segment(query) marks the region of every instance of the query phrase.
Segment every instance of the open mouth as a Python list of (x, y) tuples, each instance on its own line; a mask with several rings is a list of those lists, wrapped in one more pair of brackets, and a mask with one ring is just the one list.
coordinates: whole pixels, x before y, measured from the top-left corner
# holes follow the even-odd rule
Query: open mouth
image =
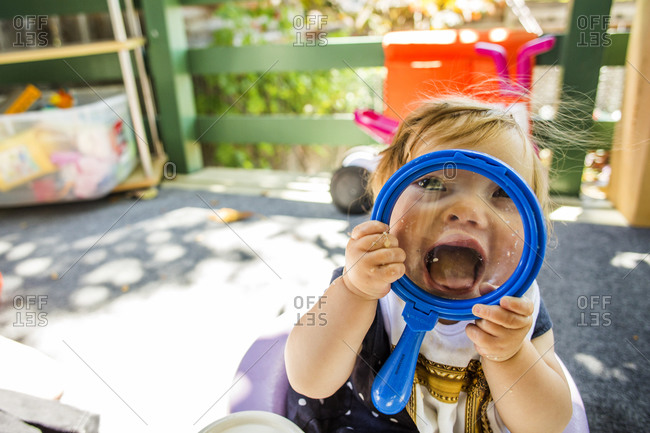
[(463, 240), (439, 244), (433, 247), (425, 256), (425, 264), (428, 275), (427, 279), (434, 289), (445, 291), (462, 292), (470, 291), (480, 282), (485, 271), (485, 256), (477, 242), (470, 240)]

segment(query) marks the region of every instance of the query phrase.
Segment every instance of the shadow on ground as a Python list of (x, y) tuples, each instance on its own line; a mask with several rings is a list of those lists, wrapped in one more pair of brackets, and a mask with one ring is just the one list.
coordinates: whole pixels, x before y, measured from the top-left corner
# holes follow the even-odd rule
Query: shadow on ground
[[(239, 359), (253, 339), (278, 313), (302, 305), (325, 289), (334, 268), (341, 266), (348, 231), (367, 216), (348, 218), (329, 205), (171, 189), (162, 189), (158, 198), (148, 201), (114, 197), (92, 202), (19, 209), (0, 210), (0, 272), (5, 276), (0, 308), (0, 328), (3, 335), (33, 346), (63, 363), (71, 383), (63, 397), (65, 401), (102, 414), (102, 432), (133, 431), (191, 431), (225, 414), (228, 392)], [(255, 213), (250, 219), (224, 224), (212, 210), (227, 207)]]
[(650, 324), (645, 318), (650, 302), (650, 230), (574, 223), (555, 223), (558, 246), (547, 252), (546, 263), (538, 278), (544, 300), (554, 321), (555, 349), (573, 376), (583, 397), (592, 432), (636, 432), (647, 431), (650, 424), (650, 397), (646, 391), (650, 378)]
[[(239, 359), (260, 330), (281, 311), (295, 307), (325, 289), (332, 270), (341, 265), (349, 230), (368, 216), (348, 217), (337, 212), (334, 206), (257, 197), (162, 189), (158, 198), (148, 201), (114, 197), (92, 202), (19, 209), (0, 210), (0, 271), (4, 276), (0, 321), (1, 334), (34, 346), (63, 363), (71, 382), (66, 401), (102, 414), (102, 432), (132, 431), (194, 431), (225, 414), (228, 390)], [(650, 326), (644, 318), (648, 307), (650, 230), (571, 223), (556, 225), (557, 248), (549, 250), (538, 280), (554, 324), (556, 350), (573, 375), (586, 405), (592, 432), (644, 432), (650, 424), (650, 398), (645, 391), (650, 380)], [(225, 207), (255, 212), (249, 220), (222, 224), (212, 210)]]

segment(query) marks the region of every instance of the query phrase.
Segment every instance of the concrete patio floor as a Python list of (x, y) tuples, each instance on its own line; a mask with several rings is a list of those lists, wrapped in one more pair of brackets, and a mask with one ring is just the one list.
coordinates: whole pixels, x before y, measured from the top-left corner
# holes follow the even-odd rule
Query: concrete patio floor
[[(299, 179), (293, 179), (294, 187), (278, 186), (282, 176), (256, 178), (275, 191), (261, 195), (259, 187), (254, 196), (241, 194), (245, 186), (228, 186), (240, 194), (213, 193), (207, 188), (165, 183), (154, 200), (139, 200), (116, 196), (93, 202), (29, 208), (1, 210), (3, 223), (0, 232), (0, 271), (5, 276), (0, 313), (0, 334), (42, 351), (57, 361), (62, 375), (53, 379), (65, 387), (63, 402), (101, 414), (101, 432), (193, 432), (226, 414), (229, 390), (240, 358), (254, 339), (281, 311), (299, 307), (325, 288), (333, 269), (341, 264), (348, 230), (364, 217), (347, 219), (330, 204), (302, 202), (262, 196), (305, 194)], [(249, 220), (222, 224), (212, 211), (223, 207), (255, 212)], [(17, 309), (14, 300), (26, 300), (34, 294), (42, 304)], [(37, 313), (40, 319), (29, 322)]]
[[(349, 230), (368, 216), (349, 217), (338, 212), (328, 200), (328, 175), (309, 176), (280, 173), (212, 169), (163, 183), (158, 197), (152, 200), (115, 196), (92, 202), (28, 208), (0, 210), (0, 271), (5, 276), (0, 308), (0, 334), (36, 348), (56, 360), (65, 391), (62, 402), (101, 414), (101, 433), (134, 432), (193, 432), (227, 414), (228, 393), (238, 363), (252, 340), (282, 312), (303, 308), (326, 287), (333, 269), (342, 265)], [(604, 202), (567, 200), (562, 202), (555, 219), (624, 226), (624, 219)], [(251, 219), (225, 224), (215, 217), (214, 209), (231, 208), (254, 213)], [(14, 300), (34, 295), (46, 303), (17, 308)], [(26, 323), (29, 313), (44, 313), (45, 322)], [(572, 358), (564, 361), (572, 372), (581, 361)], [(648, 337), (645, 324), (634, 335)], [(648, 353), (642, 339), (637, 349)], [(566, 338), (559, 344), (572, 347)], [(638, 256), (637, 267), (644, 259)]]

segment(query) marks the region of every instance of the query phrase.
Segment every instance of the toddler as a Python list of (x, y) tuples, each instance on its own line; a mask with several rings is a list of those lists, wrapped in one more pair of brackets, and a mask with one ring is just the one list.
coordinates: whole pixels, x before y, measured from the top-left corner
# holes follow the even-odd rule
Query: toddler
[[(497, 246), (510, 241), (513, 231), (521, 231), (515, 220), (510, 230), (498, 222), (517, 210), (507, 196), (494, 182), (468, 171), (459, 171), (453, 180), (435, 176), (420, 179), (413, 188), (442, 195), (461, 185), (472, 190), (464, 199), (438, 208), (422, 227), (402, 225), (400, 215), (422, 211), (413, 201), (397, 200), (390, 226), (377, 221), (365, 221), (354, 228), (345, 251), (345, 267), (334, 272), (334, 277), (323, 298), (309, 313), (326, 314), (326, 326), (300, 323), (291, 331), (284, 354), (291, 389), (287, 397), (288, 417), (307, 433), (360, 431), (365, 432), (562, 432), (572, 416), (572, 404), (567, 381), (555, 356), (552, 326), (535, 281), (521, 298), (503, 297), (498, 305), (475, 305), (472, 311), (479, 320), (455, 322), (441, 319), (425, 336), (418, 359), (411, 397), (405, 409), (396, 415), (381, 414), (372, 404), (370, 390), (375, 377), (406, 327), (401, 314), (405, 303), (390, 290), (390, 285), (405, 274), (426, 291), (445, 298), (476, 298), (502, 285), (517, 264), (523, 245), (513, 251), (515, 259), (495, 258), (503, 250)], [(394, 171), (419, 156), (441, 149), (468, 149), (490, 154), (512, 167), (535, 192), (544, 210), (549, 207), (547, 174), (531, 142), (512, 116), (497, 107), (472, 99), (448, 99), (424, 103), (404, 119), (391, 145), (384, 151), (369, 184), (375, 196)], [(471, 244), (477, 258), (433, 248), (442, 243), (456, 243)], [(450, 275), (443, 271), (453, 261), (481, 268), (480, 277), (461, 272)], [(485, 196), (494, 212), (483, 211), (472, 200)]]

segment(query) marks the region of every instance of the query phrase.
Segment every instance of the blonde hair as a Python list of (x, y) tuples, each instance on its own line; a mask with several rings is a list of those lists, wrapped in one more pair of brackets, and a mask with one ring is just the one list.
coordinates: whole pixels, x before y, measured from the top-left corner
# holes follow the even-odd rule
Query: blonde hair
[(480, 147), (481, 143), (507, 133), (517, 133), (525, 144), (524, 157), (528, 160), (526, 164), (532, 167), (533, 175), (531, 188), (538, 198), (548, 224), (551, 205), (549, 191), (548, 172), (537, 155), (532, 141), (508, 111), (494, 105), (467, 98), (454, 97), (424, 102), (403, 119), (391, 145), (383, 151), (377, 168), (370, 177), (369, 186), (372, 194), (375, 198), (383, 185), (398, 169), (412, 159), (416, 146), (426, 146), (428, 152), (436, 151), (436, 146), (454, 142), (455, 147), (469, 149)]

